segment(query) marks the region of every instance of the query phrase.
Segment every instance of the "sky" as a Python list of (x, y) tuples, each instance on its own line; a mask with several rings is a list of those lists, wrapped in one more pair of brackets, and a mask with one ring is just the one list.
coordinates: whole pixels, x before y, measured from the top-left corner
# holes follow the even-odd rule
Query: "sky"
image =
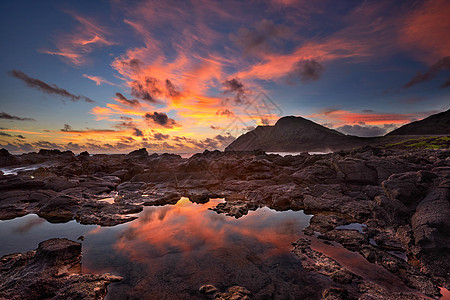
[(0, 2), (0, 147), (15, 153), (37, 151), (43, 148), (95, 153), (124, 153), (144, 147), (150, 152), (189, 153), (224, 148), (238, 136), (260, 125), (273, 125), (280, 117), (290, 115), (301, 116), (344, 133), (360, 136), (379, 136), (408, 123), (450, 108), (450, 0), (398, 1), (338, 1), (328, 0), (208, 1), (204, 0), (178, 1), (111, 1), (19, 0)]

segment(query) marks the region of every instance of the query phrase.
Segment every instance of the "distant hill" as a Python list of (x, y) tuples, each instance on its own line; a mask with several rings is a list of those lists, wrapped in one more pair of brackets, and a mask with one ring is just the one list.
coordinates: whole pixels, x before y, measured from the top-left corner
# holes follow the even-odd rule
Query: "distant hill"
[(259, 149), (266, 151), (326, 151), (350, 148), (354, 147), (355, 143), (359, 144), (366, 139), (353, 136), (349, 136), (323, 126), (301, 117), (287, 116), (279, 119), (274, 126), (259, 126), (255, 129), (239, 137), (226, 148), (225, 151), (249, 151)]
[(409, 136), (436, 135), (450, 135), (450, 110), (430, 116), (420, 121), (413, 122), (403, 126), (382, 137), (365, 138), (348, 135), (343, 134), (335, 130), (329, 129), (314, 122), (301, 117), (289, 116), (280, 118), (274, 126), (259, 126), (255, 129), (239, 137), (226, 148), (225, 151), (250, 151), (258, 149), (271, 152), (290, 152), (313, 151), (333, 151), (350, 149), (367, 145), (373, 146), (391, 144), (404, 141)]
[(432, 115), (422, 120), (413, 122), (405, 125), (387, 134), (387, 136), (402, 135), (450, 135), (450, 109), (447, 111)]

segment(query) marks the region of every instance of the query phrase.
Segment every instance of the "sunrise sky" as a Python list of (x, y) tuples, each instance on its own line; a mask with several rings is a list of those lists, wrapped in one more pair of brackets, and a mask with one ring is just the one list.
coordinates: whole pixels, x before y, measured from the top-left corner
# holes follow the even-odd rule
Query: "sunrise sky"
[(68, 1), (60, 0), (30, 1), (3, 1), (0, 5), (1, 58), (0, 66), (0, 146), (17, 153), (53, 148), (72, 151), (76, 153), (86, 150), (92, 153), (124, 153), (143, 147), (152, 152), (197, 152), (206, 149), (223, 149), (236, 137), (259, 125), (273, 125), (280, 116), (292, 115), (301, 116), (348, 134), (363, 136), (383, 135), (401, 125), (448, 109), (450, 104), (450, 1), (442, 0), (417, 1), (335, 1), (331, 0), (211, 1), (202, 0), (182, 1)]

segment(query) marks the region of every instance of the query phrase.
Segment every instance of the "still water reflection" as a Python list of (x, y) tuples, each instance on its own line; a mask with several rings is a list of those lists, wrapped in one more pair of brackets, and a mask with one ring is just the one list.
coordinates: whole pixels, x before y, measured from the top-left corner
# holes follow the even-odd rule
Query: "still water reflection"
[(310, 217), (299, 211), (291, 211), (279, 212), (266, 208), (259, 209), (240, 219), (219, 215), (209, 209), (223, 200), (213, 199), (205, 204), (195, 204), (183, 197), (177, 204), (158, 207), (146, 207), (136, 221), (112, 227), (88, 226), (81, 225), (72, 221), (64, 224), (50, 224), (33, 215), (27, 216), (13, 220), (0, 222), (0, 233), (8, 243), (0, 245), (0, 255), (34, 249), (40, 241), (54, 237), (65, 237), (75, 240), (83, 234), (83, 273), (100, 273), (109, 272), (125, 277), (122, 282), (110, 285), (108, 299), (166, 299), (197, 298), (198, 288), (204, 284), (214, 284), (220, 289), (235, 285), (243, 285), (256, 295), (270, 294), (274, 296), (287, 297), (294, 294), (315, 296), (313, 277), (305, 275), (298, 261), (291, 253), (291, 242), (297, 240), (302, 230), (308, 225)]

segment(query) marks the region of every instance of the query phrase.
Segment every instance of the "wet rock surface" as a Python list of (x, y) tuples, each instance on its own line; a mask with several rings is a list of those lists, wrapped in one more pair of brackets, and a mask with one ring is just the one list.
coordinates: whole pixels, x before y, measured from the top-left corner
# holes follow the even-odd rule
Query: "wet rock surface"
[[(45, 151), (17, 156), (1, 152), (0, 167), (11, 167), (38, 164), (45, 164), (34, 170), (21, 171), (16, 175), (0, 175), (0, 219), (4, 220), (35, 213), (51, 222), (64, 222), (74, 219), (83, 224), (111, 226), (134, 220), (144, 206), (174, 204), (184, 195), (196, 203), (205, 203), (211, 198), (224, 198), (225, 202), (212, 209), (236, 218), (264, 206), (278, 210), (304, 210), (309, 214), (314, 214), (309, 227), (304, 230), (306, 235), (316, 235), (323, 241), (337, 242), (349, 250), (359, 253), (369, 262), (378, 264), (396, 276), (412, 289), (433, 297), (439, 296), (439, 287), (450, 288), (450, 150), (426, 150), (364, 147), (359, 149), (322, 155), (306, 154), (281, 156), (260, 151), (244, 152), (205, 151), (187, 159), (173, 154), (149, 155), (145, 149), (139, 149), (127, 155), (95, 155)], [(360, 284), (356, 290), (352, 282), (359, 279), (344, 272), (337, 290), (328, 290), (323, 297), (331, 299), (345, 295), (341, 288), (358, 297), (364, 294)], [(363, 230), (341, 230), (336, 227), (352, 223), (364, 224)], [(331, 278), (337, 277), (311, 267), (311, 271), (321, 273)], [(366, 283), (365, 288), (377, 293), (377, 288)]]
[(18, 253), (4, 256), (0, 258), (0, 276), (2, 279), (0, 283), (0, 299), (103, 299), (107, 292), (107, 285), (112, 282), (121, 281), (121, 277), (108, 274), (96, 275), (81, 274), (81, 244), (67, 239), (51, 239), (40, 243), (37, 249), (24, 253)]

